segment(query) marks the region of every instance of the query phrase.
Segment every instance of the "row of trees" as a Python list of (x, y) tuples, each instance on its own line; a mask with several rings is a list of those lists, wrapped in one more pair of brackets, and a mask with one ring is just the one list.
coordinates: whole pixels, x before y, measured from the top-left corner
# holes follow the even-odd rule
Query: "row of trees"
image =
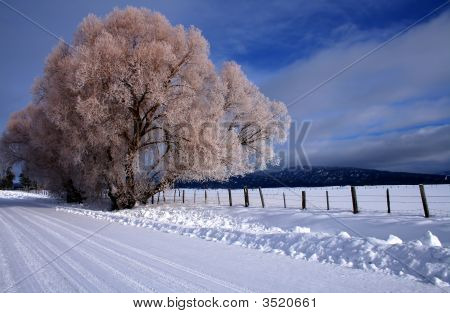
[[(12, 169), (12, 167), (7, 167), (0, 176), (0, 190), (9, 190), (14, 189), (15, 185), (14, 186), (14, 181), (16, 176)], [(37, 182), (32, 180), (27, 176), (23, 173), (21, 173), (19, 177), (19, 183), (21, 188), (26, 190), (37, 189)]]
[(242, 175), (276, 161), (272, 143), (285, 141), (290, 121), (285, 104), (267, 98), (248, 80), (237, 63), (227, 62), (218, 73), (209, 57), (209, 44), (198, 29), (171, 25), (163, 15), (145, 9), (127, 8), (114, 11), (102, 19), (92, 15), (85, 18), (76, 31), (72, 45), (60, 43), (47, 58), (43, 76), (34, 85), (32, 103), (22, 111), (13, 115), (1, 140), (3, 158), (10, 163), (22, 162), (25, 173), (52, 191), (65, 191), (70, 201), (81, 201), (85, 198), (96, 198), (106, 189), (114, 208), (131, 208), (138, 202), (145, 203), (149, 197), (177, 181), (198, 180), (225, 180), (234, 175)]
[(1, 174), (0, 179), (0, 190), (3, 189), (3, 190), (12, 189), (14, 188), (14, 183), (15, 175), (11, 167), (9, 167)]

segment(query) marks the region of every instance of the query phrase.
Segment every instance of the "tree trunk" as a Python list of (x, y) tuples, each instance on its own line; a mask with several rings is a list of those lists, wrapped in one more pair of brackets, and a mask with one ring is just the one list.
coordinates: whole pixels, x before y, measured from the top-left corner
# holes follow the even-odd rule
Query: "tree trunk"
[(117, 203), (117, 197), (110, 191), (108, 191), (108, 197), (110, 198), (111, 202), (111, 211), (119, 210), (119, 207)]
[(126, 188), (128, 192), (134, 195), (135, 193), (135, 179), (134, 166), (135, 156), (136, 152), (132, 149), (129, 149), (129, 151), (127, 154), (124, 166), (125, 168), (125, 180)]
[(108, 195), (111, 201), (111, 210), (131, 209), (135, 206), (136, 202), (136, 201), (133, 194), (132, 194), (126, 190), (123, 190), (118, 192), (114, 192), (108, 191)]
[(68, 180), (70, 181), (67, 181), (64, 187), (65, 187), (66, 197), (66, 201), (69, 203), (82, 203), (84, 199), (81, 192), (77, 189), (75, 187), (72, 180)]
[(134, 163), (136, 151), (131, 147), (130, 147), (126, 157), (124, 166), (125, 170), (125, 185), (113, 189), (118, 189), (115, 191), (110, 191), (109, 194), (112, 204), (112, 209), (115, 210), (126, 209), (130, 209), (134, 207), (136, 203), (135, 184), (135, 180)]
[(148, 189), (142, 192), (137, 196), (136, 197), (137, 200), (143, 204), (146, 204), (148, 201), (148, 199), (162, 191), (168, 186), (172, 184), (174, 180), (175, 179), (167, 179), (153, 186), (155, 187)]

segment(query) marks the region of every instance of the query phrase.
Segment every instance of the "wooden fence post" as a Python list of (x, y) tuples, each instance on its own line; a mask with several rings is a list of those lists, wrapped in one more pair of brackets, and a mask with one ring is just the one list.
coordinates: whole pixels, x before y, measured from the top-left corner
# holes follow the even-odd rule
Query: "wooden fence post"
[(151, 204), (154, 204), (154, 193), (151, 198)]
[(228, 189), (229, 201), (230, 208), (232, 205), (232, 200), (231, 189)]
[(250, 205), (249, 200), (249, 190), (247, 186), (246, 188), (246, 193), (247, 203), (247, 207)]
[(205, 200), (205, 205), (207, 202), (207, 191), (205, 188), (205, 196), (204, 194)]
[(326, 192), (326, 198), (327, 206), (327, 210), (330, 210), (329, 199), (329, 195), (327, 190)]
[(387, 209), (388, 209), (387, 213), (391, 213), (390, 197), (389, 188), (386, 189), (387, 205)]
[(306, 209), (306, 191), (302, 191), (302, 208), (303, 210)]
[(283, 191), (283, 196), (284, 208), (286, 208), (286, 201), (285, 194)]
[(185, 201), (185, 190), (183, 190), (182, 193), (182, 203), (186, 202)]
[(429, 210), (428, 205), (424, 188), (424, 185), (422, 184), (419, 185), (420, 193), (421, 197), (424, 211), (424, 214), (425, 218), (429, 218)]
[(354, 186), (351, 186), (352, 206), (353, 204), (353, 213), (356, 214), (358, 213), (358, 208), (357, 199), (356, 190)]
[(259, 187), (259, 191), (261, 200), (262, 208), (266, 207), (265, 206), (263, 195), (261, 188), (262, 187)]
[(244, 206), (247, 207), (249, 206), (248, 191), (248, 189), (245, 185), (244, 188)]
[(217, 193), (218, 205), (220, 205), (220, 201), (219, 192), (218, 190)]

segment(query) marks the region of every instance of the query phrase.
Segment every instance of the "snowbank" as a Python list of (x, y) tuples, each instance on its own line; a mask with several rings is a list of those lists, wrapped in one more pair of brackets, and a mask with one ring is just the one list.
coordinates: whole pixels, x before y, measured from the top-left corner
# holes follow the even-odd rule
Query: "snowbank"
[(11, 190), (0, 190), (0, 198), (5, 199), (30, 199), (34, 198), (41, 199), (46, 199), (51, 197), (47, 195), (30, 192)]
[(106, 212), (69, 207), (60, 207), (56, 209), (64, 212), (89, 216), (123, 224), (147, 228), (236, 245), (289, 256), (296, 258), (326, 263), (338, 264), (342, 266), (367, 270), (408, 277), (446, 287), (450, 286), (449, 270), (450, 266), (450, 249), (442, 246), (438, 238), (429, 231), (419, 240), (405, 242), (397, 236), (386, 234), (386, 240), (369, 237), (352, 236), (346, 231), (342, 231), (336, 234), (320, 231), (313, 231), (306, 225), (292, 227), (274, 226), (268, 222), (274, 211), (266, 211), (268, 216), (264, 219), (265, 223), (258, 223), (249, 218), (252, 214), (251, 209), (240, 209), (241, 214), (237, 214), (235, 209), (228, 209), (233, 215), (227, 214), (225, 210), (216, 210), (209, 208), (179, 207), (175, 208), (164, 206), (156, 207), (139, 207), (134, 209), (114, 212)]

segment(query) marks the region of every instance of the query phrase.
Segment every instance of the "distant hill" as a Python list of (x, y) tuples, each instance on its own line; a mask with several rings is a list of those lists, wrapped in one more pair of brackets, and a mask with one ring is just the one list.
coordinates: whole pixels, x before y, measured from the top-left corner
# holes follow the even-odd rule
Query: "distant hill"
[(200, 183), (192, 182), (177, 183), (176, 186), (180, 188), (242, 188), (244, 185), (250, 188), (259, 187), (271, 188), (287, 186), (290, 187), (320, 187), (324, 186), (365, 185), (405, 185), (428, 184), (436, 184), (449, 183), (449, 181), (445, 181), (445, 175), (440, 175), (398, 172), (383, 171), (367, 169), (334, 167), (314, 167), (310, 170), (304, 170), (300, 168), (290, 168), (286, 169), (274, 168), (263, 171), (259, 171), (240, 177), (232, 177), (228, 182), (220, 182), (212, 181)]

